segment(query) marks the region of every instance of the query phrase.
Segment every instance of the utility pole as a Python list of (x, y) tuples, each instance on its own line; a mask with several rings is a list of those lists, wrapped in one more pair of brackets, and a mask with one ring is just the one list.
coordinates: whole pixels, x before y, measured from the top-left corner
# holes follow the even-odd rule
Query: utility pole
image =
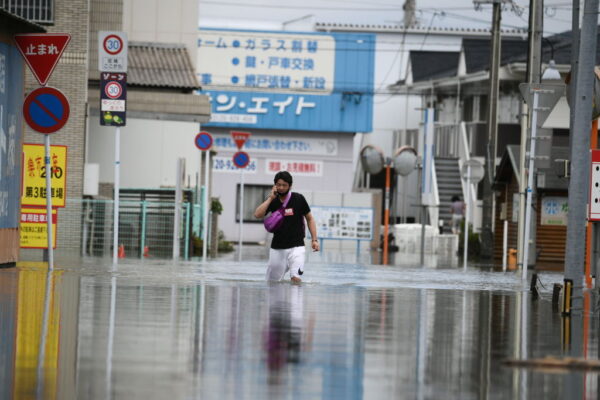
[(405, 0), (405, 2), (403, 6), (404, 14), (403, 23), (405, 28), (412, 27), (410, 26), (415, 26), (417, 21), (416, 20), (415, 12), (416, 8), (416, 1), (414, 0)]
[(571, 109), (573, 124), (571, 128), (571, 173), (568, 196), (568, 217), (565, 268), (565, 287), (572, 284), (571, 310), (578, 313), (582, 310), (584, 265), (585, 261), (585, 243), (587, 210), (590, 168), (590, 126), (592, 119), (593, 89), (595, 77), (594, 70), (597, 42), (598, 0), (586, 0), (584, 4), (584, 11), (580, 36), (579, 59), (574, 99)]
[[(530, 115), (531, 110), (523, 101), (521, 109), (521, 130), (520, 147), (519, 170), (520, 179), (519, 182), (519, 205), (518, 228), (518, 264), (523, 270), (528, 260), (523, 259), (524, 251), (524, 232), (526, 212), (526, 199), (527, 177), (526, 165), (527, 149)], [(543, 0), (530, 0), (529, 28), (528, 37), (528, 57), (526, 82), (530, 84), (541, 82), (541, 46), (543, 31)], [(533, 224), (533, 241), (535, 242), (535, 225), (536, 218), (535, 213), (531, 213), (531, 217)], [(533, 250), (528, 253), (535, 255), (535, 245)]]
[(499, 69), (501, 49), (501, 37), (500, 33), (501, 11), (501, 0), (493, 0), (493, 17), (491, 34), (492, 38), (490, 61), (488, 110), (487, 139), (487, 145), (485, 161), (485, 176), (483, 184), (483, 195), (482, 228), (481, 237), (482, 241), (481, 256), (488, 259), (493, 257), (494, 239), (492, 227), (494, 215), (493, 209), (494, 203), (494, 193), (492, 189), (492, 185), (495, 174), (495, 166), (497, 151), (497, 118), (499, 83)]

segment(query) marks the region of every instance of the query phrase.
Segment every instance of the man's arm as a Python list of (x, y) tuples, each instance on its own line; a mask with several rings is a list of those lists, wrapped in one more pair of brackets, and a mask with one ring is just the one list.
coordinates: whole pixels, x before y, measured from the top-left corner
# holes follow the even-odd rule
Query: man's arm
[(315, 220), (312, 215), (309, 211), (305, 216), (307, 223), (308, 228), (311, 236), (311, 246), (314, 252), (315, 251), (319, 251), (319, 243), (317, 235), (316, 223)]
[(261, 204), (257, 207), (255, 211), (254, 216), (259, 219), (264, 217), (267, 211), (270, 204), (276, 197), (276, 188), (274, 185), (268, 198)]

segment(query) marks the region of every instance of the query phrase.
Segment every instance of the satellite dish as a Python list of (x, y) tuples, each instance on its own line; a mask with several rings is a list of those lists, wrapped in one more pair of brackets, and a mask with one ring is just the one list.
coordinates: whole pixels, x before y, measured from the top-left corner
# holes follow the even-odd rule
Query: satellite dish
[(402, 176), (407, 176), (416, 168), (417, 162), (417, 156), (416, 152), (414, 148), (409, 146), (401, 146), (396, 152), (393, 158), (393, 163), (396, 173)]
[(384, 156), (382, 151), (378, 148), (372, 145), (366, 145), (361, 149), (360, 154), (360, 159), (364, 170), (373, 175), (377, 174), (383, 170), (384, 164)]

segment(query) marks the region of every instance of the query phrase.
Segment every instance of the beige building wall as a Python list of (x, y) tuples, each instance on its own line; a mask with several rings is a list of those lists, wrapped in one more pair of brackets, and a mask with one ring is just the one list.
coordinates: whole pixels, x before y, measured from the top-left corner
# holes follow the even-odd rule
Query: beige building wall
[[(51, 136), (51, 145), (67, 145), (67, 181), (66, 185), (67, 199), (82, 199), (83, 177), (87, 104), (88, 71), (87, 67), (88, 55), (89, 0), (55, 0), (55, 14), (54, 25), (47, 26), (48, 32), (67, 33), (71, 34), (71, 39), (47, 85), (61, 90), (70, 102), (70, 116), (66, 126)], [(78, 207), (76, 203), (58, 211), (57, 249), (56, 254), (57, 260), (64, 256), (79, 255), (81, 236), (81, 214), (74, 210)], [(43, 143), (44, 135), (33, 131), (26, 125), (24, 143)], [(22, 249), (20, 260), (41, 260), (43, 255), (42, 250)], [(25, 92), (27, 93), (39, 87), (38, 82), (27, 68), (25, 79)]]
[(198, 29), (198, 0), (123, 0), (123, 30), (127, 32), (129, 41), (137, 41), (167, 43), (183, 43), (188, 51), (193, 65), (196, 66)]
[(89, 33), (89, 79), (99, 80), (100, 74), (98, 67), (98, 31), (123, 31), (122, 23), (123, 13), (123, 0), (90, 0)]

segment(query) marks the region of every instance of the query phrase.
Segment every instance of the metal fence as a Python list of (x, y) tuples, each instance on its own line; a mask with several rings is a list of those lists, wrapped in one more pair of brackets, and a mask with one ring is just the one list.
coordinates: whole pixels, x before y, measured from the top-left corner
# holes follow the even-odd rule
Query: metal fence
[[(142, 258), (146, 257), (159, 258), (169, 258), (173, 256), (174, 215), (176, 208), (174, 202), (138, 201), (120, 201), (119, 214), (119, 234), (118, 243), (122, 248), (125, 257)], [(80, 213), (82, 238), (81, 243), (81, 255), (104, 257), (112, 254), (113, 232), (113, 200), (83, 200), (68, 200), (65, 212), (71, 212)], [(180, 257), (187, 259), (193, 254), (193, 238), (200, 230), (194, 230), (193, 226), (199, 227), (198, 223), (194, 224), (194, 220), (198, 221), (200, 213), (200, 207), (183, 202), (178, 210), (181, 214), (181, 228), (178, 234), (180, 245)]]
[(435, 156), (442, 158), (458, 158), (459, 154), (460, 136), (459, 138), (460, 130), (459, 132), (460, 125), (453, 124), (449, 125), (435, 124), (434, 142)]

